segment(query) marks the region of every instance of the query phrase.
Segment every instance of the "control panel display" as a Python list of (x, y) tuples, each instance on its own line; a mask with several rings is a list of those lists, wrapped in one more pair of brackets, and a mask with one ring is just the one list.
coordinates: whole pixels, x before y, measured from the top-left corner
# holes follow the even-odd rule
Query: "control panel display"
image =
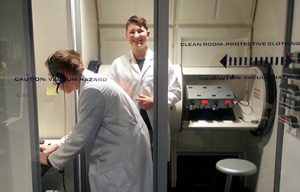
[(226, 85), (187, 85), (186, 88), (186, 94), (188, 102), (187, 102), (189, 110), (202, 109), (213, 109), (211, 110), (225, 109), (232, 108), (234, 105), (234, 95), (230, 87)]

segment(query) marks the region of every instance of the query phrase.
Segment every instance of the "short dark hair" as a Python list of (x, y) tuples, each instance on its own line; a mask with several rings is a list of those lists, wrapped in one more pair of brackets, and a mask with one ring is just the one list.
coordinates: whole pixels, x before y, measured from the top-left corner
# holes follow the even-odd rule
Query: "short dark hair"
[(59, 50), (49, 56), (45, 63), (47, 67), (48, 67), (51, 74), (53, 75), (57, 74), (60, 70), (64, 70), (71, 73), (72, 75), (76, 75), (78, 71), (79, 68), (83, 67), (83, 64), (79, 53), (72, 49), (62, 49), (64, 50)]
[(144, 17), (136, 16), (138, 15), (135, 15), (131, 16), (128, 20), (126, 24), (126, 32), (127, 30), (129, 25), (131, 24), (135, 24), (140, 27), (144, 27), (147, 31), (148, 30), (148, 26), (147, 21)]

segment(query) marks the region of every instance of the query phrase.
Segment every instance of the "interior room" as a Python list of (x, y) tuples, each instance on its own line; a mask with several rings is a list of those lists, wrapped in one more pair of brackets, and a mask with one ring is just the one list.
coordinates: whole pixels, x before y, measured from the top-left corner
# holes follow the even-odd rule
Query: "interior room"
[[(52, 82), (51, 76), (45, 64), (50, 55), (57, 50), (68, 48), (73, 49), (80, 53), (85, 68), (104, 76), (109, 75), (112, 64), (116, 58), (129, 52), (130, 45), (126, 36), (126, 23), (131, 16), (136, 15), (147, 19), (149, 35), (147, 49), (153, 51), (154, 56), (152, 77), (154, 82), (153, 101), (153, 192), (217, 192), (221, 191), (240, 192), (295, 192), (299, 190), (300, 184), (297, 180), (300, 176), (298, 147), (300, 146), (299, 124), (300, 118), (300, 80), (300, 36), (299, 17), (300, 1), (290, 0), (138, 0), (25, 0), (21, 2), (14, 0), (2, 0), (0, 4), (0, 77), (1, 112), (0, 143), (0, 187), (6, 192), (37, 191), (87, 192), (91, 191), (89, 180), (89, 160), (85, 151), (79, 154), (60, 171), (40, 164), (40, 144), (51, 145), (59, 142), (78, 123), (79, 92), (75, 91), (70, 94), (55, 91), (59, 87)], [(166, 98), (168, 94), (168, 68), (172, 65), (181, 88), (180, 101), (168, 105)]]

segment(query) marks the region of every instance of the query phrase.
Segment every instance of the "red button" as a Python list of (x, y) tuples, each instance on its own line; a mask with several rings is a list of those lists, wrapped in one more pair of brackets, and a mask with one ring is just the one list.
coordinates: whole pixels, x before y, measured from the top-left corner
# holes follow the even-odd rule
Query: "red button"
[(208, 105), (209, 101), (207, 100), (201, 100), (202, 105)]
[(224, 101), (225, 105), (231, 105), (232, 103), (232, 101), (230, 100), (226, 100)]

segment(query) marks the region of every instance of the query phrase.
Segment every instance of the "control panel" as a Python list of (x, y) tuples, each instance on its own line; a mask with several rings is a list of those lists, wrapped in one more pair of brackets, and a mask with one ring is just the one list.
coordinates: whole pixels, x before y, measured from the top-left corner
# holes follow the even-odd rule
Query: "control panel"
[[(265, 72), (268, 70), (256, 67), (234, 67), (226, 68), (218, 67), (214, 68), (208, 67), (186, 67), (182, 69), (182, 77), (183, 91), (182, 100), (179, 105), (177, 105), (180, 117), (181, 117), (181, 126), (178, 130), (193, 129), (207, 129), (248, 130), (255, 131), (260, 127), (265, 117), (266, 106), (267, 100), (266, 83), (259, 78), (251, 78), (261, 76), (266, 77)], [(271, 85), (275, 85), (272, 78), (268, 83)]]
[(225, 85), (187, 85), (186, 88), (186, 94), (188, 102), (187, 101), (187, 106), (189, 110), (202, 109), (213, 109), (211, 110), (225, 109), (232, 108), (234, 105), (234, 94), (229, 86)]

